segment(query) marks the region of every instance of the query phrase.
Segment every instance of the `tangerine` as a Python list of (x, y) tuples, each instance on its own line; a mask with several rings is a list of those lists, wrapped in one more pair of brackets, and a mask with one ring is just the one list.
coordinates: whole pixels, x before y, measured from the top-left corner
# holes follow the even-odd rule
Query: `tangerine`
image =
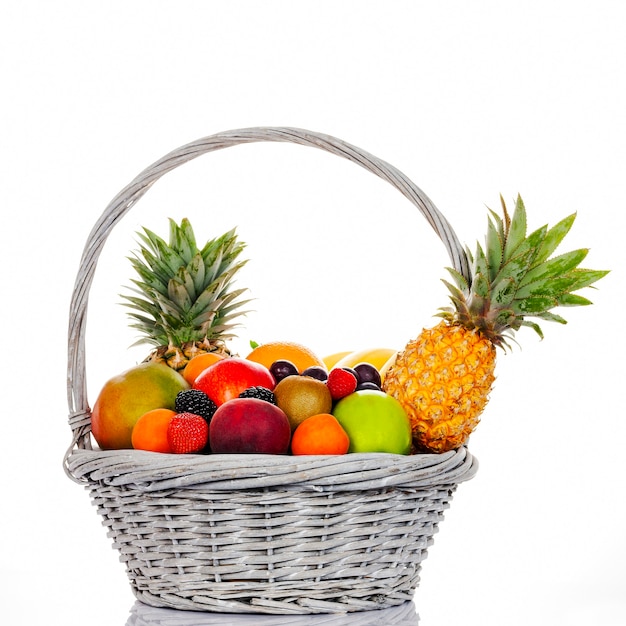
[(189, 360), (182, 372), (182, 374), (186, 381), (191, 385), (193, 384), (200, 373), (209, 366), (216, 362), (226, 357), (219, 353), (213, 352), (209, 352), (196, 355)]
[(306, 346), (296, 342), (284, 341), (275, 341), (262, 344), (256, 347), (250, 352), (246, 358), (261, 364), (269, 369), (274, 362), (280, 360), (284, 360), (292, 362), (297, 368), (299, 373), (312, 366), (316, 366), (325, 367), (324, 361), (312, 350)]
[(138, 420), (133, 428), (131, 436), (132, 445), (134, 449), (145, 450), (155, 452), (169, 453), (172, 451), (167, 437), (167, 433), (169, 425), (172, 419), (176, 414), (175, 410), (163, 409), (154, 409), (143, 414)]
[(350, 440), (346, 432), (334, 416), (326, 413), (311, 416), (300, 423), (292, 435), (291, 450), (294, 455), (341, 455), (347, 453), (350, 445)]

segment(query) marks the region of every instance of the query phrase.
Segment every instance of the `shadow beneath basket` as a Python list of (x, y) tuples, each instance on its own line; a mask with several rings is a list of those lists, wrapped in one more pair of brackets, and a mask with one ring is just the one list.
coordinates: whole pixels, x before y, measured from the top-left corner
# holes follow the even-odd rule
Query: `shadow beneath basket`
[(289, 615), (211, 613), (151, 607), (137, 600), (131, 610), (125, 626), (289, 626), (417, 626), (420, 620), (413, 602), (407, 602), (399, 606), (377, 610), (337, 614)]

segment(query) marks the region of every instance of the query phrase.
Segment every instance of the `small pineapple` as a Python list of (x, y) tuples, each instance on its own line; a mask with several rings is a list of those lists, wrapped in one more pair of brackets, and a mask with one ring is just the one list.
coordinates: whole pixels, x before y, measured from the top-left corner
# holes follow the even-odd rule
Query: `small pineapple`
[(130, 289), (140, 296), (121, 295), (130, 309), (131, 327), (140, 331), (144, 336), (134, 344), (148, 343), (157, 346), (145, 360), (165, 363), (174, 370), (181, 371), (192, 357), (205, 352), (216, 352), (230, 354), (225, 341), (233, 336), (231, 332), (236, 325), (234, 319), (245, 312), (239, 308), (248, 301), (237, 300), (246, 289), (230, 290), (236, 272), (247, 262), (237, 260), (245, 245), (237, 241), (234, 229), (215, 239), (208, 241), (201, 250), (197, 246), (193, 229), (188, 219), (184, 218), (179, 226), (171, 218), (169, 244), (148, 229), (138, 235), (144, 243), (130, 260), (140, 278), (132, 281), (136, 287)]
[(582, 269), (577, 267), (587, 255), (588, 249), (581, 249), (550, 258), (573, 224), (575, 213), (549, 229), (546, 225), (526, 236), (526, 210), (519, 195), (511, 218), (501, 197), (504, 220), (491, 210), (484, 250), (478, 243), (475, 256), (468, 252), (471, 267), (471, 282), (453, 269), (448, 269), (454, 282), (443, 281), (449, 290), (452, 306), (440, 309), (443, 320), (434, 328), (425, 330), (413, 341), (409, 342), (385, 375), (384, 390), (403, 405), (412, 423), (414, 446), (417, 451), (442, 452), (455, 449), (464, 444), (478, 423), (493, 383), (497, 347), (506, 349), (515, 332), (523, 326), (531, 327), (543, 338), (541, 326), (527, 318), (566, 323), (564, 319), (551, 311), (554, 307), (588, 305), (589, 300), (572, 292), (589, 286), (609, 272)]

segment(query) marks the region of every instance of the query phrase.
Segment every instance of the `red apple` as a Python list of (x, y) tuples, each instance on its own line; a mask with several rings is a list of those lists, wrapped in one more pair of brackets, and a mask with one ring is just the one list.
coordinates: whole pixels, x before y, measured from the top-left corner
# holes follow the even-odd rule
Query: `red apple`
[(261, 386), (273, 390), (275, 386), (275, 381), (269, 369), (258, 363), (237, 357), (230, 357), (215, 362), (203, 371), (194, 382), (193, 387), (206, 393), (209, 397), (218, 407), (228, 401), (238, 397), (241, 392), (250, 387)]
[(221, 405), (212, 417), (209, 428), (209, 440), (212, 453), (217, 454), (223, 453), (260, 454), (288, 454), (291, 435), (291, 426), (285, 413), (275, 405), (269, 402), (255, 398), (236, 398)]

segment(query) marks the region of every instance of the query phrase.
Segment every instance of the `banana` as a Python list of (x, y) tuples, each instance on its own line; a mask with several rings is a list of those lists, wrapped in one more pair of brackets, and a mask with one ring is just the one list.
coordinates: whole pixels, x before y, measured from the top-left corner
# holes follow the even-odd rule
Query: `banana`
[(335, 363), (334, 367), (353, 367), (359, 363), (364, 362), (370, 363), (380, 371), (397, 352), (394, 348), (368, 348), (349, 353), (340, 359)]
[(348, 355), (352, 353), (352, 351), (340, 351), (342, 352), (337, 352), (322, 358), (323, 361), (328, 371), (330, 371), (334, 367), (337, 362)]

